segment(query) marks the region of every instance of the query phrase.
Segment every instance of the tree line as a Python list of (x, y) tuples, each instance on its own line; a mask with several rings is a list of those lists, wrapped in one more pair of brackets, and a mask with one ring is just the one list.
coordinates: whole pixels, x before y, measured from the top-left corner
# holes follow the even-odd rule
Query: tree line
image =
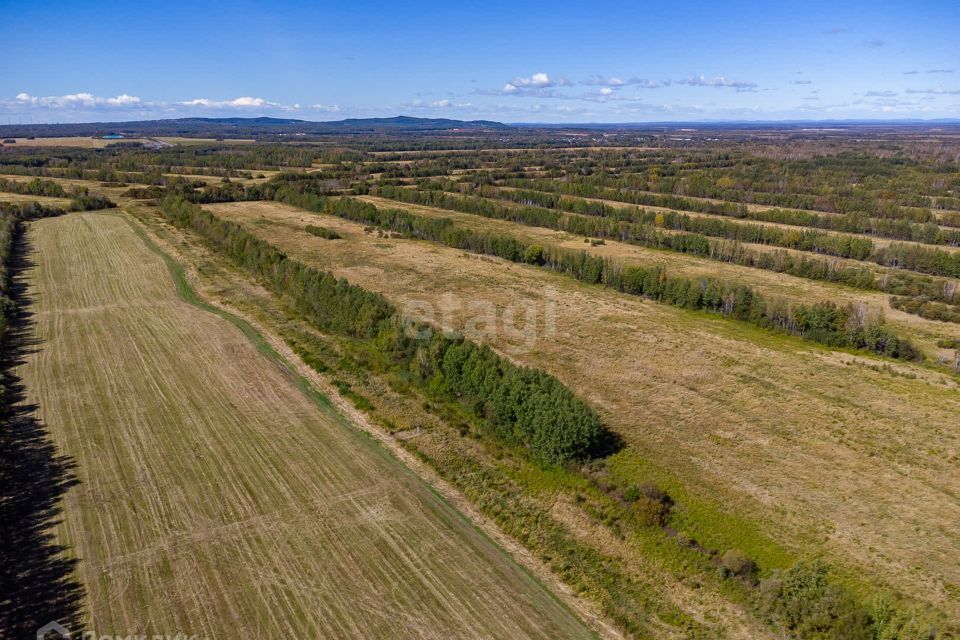
[[(950, 304), (960, 303), (960, 288), (953, 282), (901, 269), (886, 273), (875, 273), (871, 268), (847, 265), (837, 261), (780, 251), (757, 251), (744, 246), (740, 241), (709, 238), (701, 234), (685, 231), (665, 233), (655, 224), (645, 224), (651, 219), (665, 226), (679, 214), (658, 213), (614, 207), (602, 203), (586, 215), (566, 215), (556, 209), (534, 206), (505, 206), (481, 197), (459, 196), (435, 189), (424, 191), (387, 185), (373, 189), (379, 196), (529, 225), (549, 228), (587, 236), (613, 239), (650, 248), (691, 254), (699, 257), (811, 279), (838, 283), (862, 289), (879, 291), (906, 297), (918, 297)], [(342, 191), (338, 183), (315, 173), (307, 174), (280, 174), (266, 183), (244, 187), (239, 182), (204, 186), (199, 192), (197, 183), (180, 179), (172, 180), (167, 189), (197, 203), (269, 199), (317, 212), (325, 211), (328, 196)], [(898, 266), (903, 262), (942, 258), (946, 253), (913, 252), (911, 245), (893, 245), (875, 253), (889, 266)], [(804, 243), (813, 241), (802, 235), (791, 242), (799, 248), (808, 248)], [(158, 189), (143, 195), (154, 197), (164, 192)], [(907, 311), (919, 309), (916, 305), (904, 306)], [(842, 238), (836, 241), (840, 247), (845, 242)], [(936, 270), (936, 265), (929, 264), (929, 270)]]
[[(16, 305), (10, 294), (10, 290), (12, 279), (12, 260), (17, 242), (23, 231), (23, 222), (28, 220), (65, 214), (64, 209), (43, 206), (35, 202), (27, 203), (16, 203), (0, 202), (0, 349), (4, 344), (4, 338), (9, 322), (16, 310)], [(4, 397), (4, 391), (0, 385), (0, 397)]]
[(501, 206), (482, 198), (457, 196), (440, 191), (426, 191), (383, 185), (375, 192), (380, 196), (405, 202), (431, 206), (534, 226), (549, 228), (587, 236), (613, 239), (650, 248), (667, 250), (805, 278), (839, 283), (858, 288), (909, 296), (922, 295), (948, 303), (960, 302), (960, 291), (949, 282), (910, 271), (906, 265), (918, 265), (930, 272), (947, 271), (960, 273), (960, 255), (916, 246), (895, 244), (874, 251), (871, 256), (881, 266), (901, 267), (899, 272), (878, 274), (868, 267), (852, 266), (826, 259), (780, 251), (758, 251), (744, 246), (741, 242), (709, 238), (701, 234), (685, 231), (666, 233), (655, 226), (623, 220), (624, 214), (620, 212), (620, 218), (612, 218), (564, 215), (555, 210), (528, 206)]
[(66, 198), (68, 194), (58, 182), (37, 178), (27, 181), (20, 181), (0, 178), (0, 191), (25, 195)]
[(182, 197), (169, 195), (160, 205), (167, 219), (180, 227), (193, 229), (240, 266), (262, 279), (274, 292), (292, 300), (297, 311), (318, 329), (369, 341), (395, 366), (414, 374), (421, 385), (430, 392), (461, 402), (493, 438), (526, 452), (539, 463), (558, 464), (601, 454), (609, 437), (596, 412), (553, 377), (540, 370), (516, 366), (487, 348), (479, 346), (459, 336), (448, 336), (425, 325), (410, 325), (384, 297), (294, 260), (235, 224), (218, 218)]
[[(825, 214), (808, 211), (774, 208), (751, 210), (746, 205), (649, 194), (639, 194), (641, 203), (633, 203), (734, 218), (856, 234), (865, 234), (886, 238), (932, 244), (960, 246), (960, 230), (943, 228), (933, 221), (918, 223), (904, 218), (873, 218), (862, 212), (851, 212), (844, 214)], [(484, 197), (511, 200), (519, 203), (558, 209), (580, 214), (611, 216), (617, 208), (602, 202), (585, 198), (527, 188), (504, 189), (493, 187), (479, 187), (478, 192)], [(504, 184), (546, 186), (549, 181), (513, 179)], [(454, 183), (461, 189), (465, 183)]]
[(330, 199), (324, 211), (343, 218), (469, 251), (497, 256), (513, 262), (532, 264), (570, 275), (589, 284), (600, 284), (622, 292), (689, 309), (709, 311), (830, 346), (861, 349), (892, 358), (917, 359), (921, 356), (908, 340), (899, 337), (884, 325), (882, 318), (867, 314), (864, 307), (856, 305), (841, 306), (829, 301), (812, 304), (790, 304), (781, 299), (766, 299), (750, 287), (714, 278), (694, 279), (668, 275), (661, 266), (648, 267), (624, 264), (584, 252), (529, 243), (510, 235), (475, 231), (456, 226), (451, 219), (421, 216), (397, 209), (381, 209), (372, 204), (347, 198)]
[(65, 198), (69, 197), (71, 201), (67, 209), (71, 211), (87, 211), (114, 207), (117, 205), (105, 197), (100, 195), (91, 195), (86, 187), (74, 187), (69, 193), (57, 182), (38, 178), (24, 182), (0, 178), (0, 191), (36, 196)]

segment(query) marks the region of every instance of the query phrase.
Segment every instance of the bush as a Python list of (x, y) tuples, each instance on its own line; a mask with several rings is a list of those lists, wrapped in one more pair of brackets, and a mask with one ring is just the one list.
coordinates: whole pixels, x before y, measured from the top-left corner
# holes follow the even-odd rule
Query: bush
[(322, 227), (311, 225), (307, 225), (306, 230), (309, 233), (315, 236), (327, 239), (340, 239), (343, 237), (335, 231)]
[(730, 549), (723, 554), (719, 561), (721, 571), (725, 577), (735, 577), (753, 584), (756, 580), (758, 568), (755, 562), (740, 550), (734, 549)]
[(110, 208), (115, 208), (116, 204), (104, 196), (84, 194), (78, 194), (72, 198), (69, 208), (70, 211), (89, 211)]
[(542, 246), (538, 245), (529, 245), (523, 255), (523, 262), (527, 263), (527, 264), (542, 265), (544, 260), (544, 250)]
[(760, 583), (768, 613), (794, 637), (819, 639), (872, 640), (876, 637), (873, 621), (866, 608), (862, 606), (843, 588), (828, 581), (828, 570), (825, 564), (818, 562), (798, 564), (786, 572), (780, 572)]
[(633, 512), (639, 522), (648, 526), (665, 526), (671, 509), (673, 505), (673, 501), (668, 494), (652, 483), (646, 482), (640, 485), (632, 485), (623, 491), (623, 499), (633, 503)]

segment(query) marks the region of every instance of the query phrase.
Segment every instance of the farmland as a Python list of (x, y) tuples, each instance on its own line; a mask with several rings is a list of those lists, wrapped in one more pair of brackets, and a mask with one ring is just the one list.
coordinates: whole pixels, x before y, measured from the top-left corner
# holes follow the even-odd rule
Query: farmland
[(353, 427), (263, 344), (257, 344), (227, 320), (179, 298), (169, 269), (122, 216), (79, 214), (35, 223), (30, 230), (36, 265), (28, 274), (41, 349), (23, 365), (22, 375), (58, 447), (76, 459), (81, 488), (68, 497), (60, 537), (80, 559), (81, 577), (87, 591), (90, 629), (123, 629), (142, 634), (165, 628), (214, 637), (226, 619), (239, 635), (379, 636), (393, 631), (424, 636), (507, 637), (521, 628), (525, 636), (590, 637), (586, 629), (534, 580), (381, 447)]
[[(42, 150), (3, 148), (4, 201), (47, 204), (49, 219), (23, 219), (34, 265), (25, 270), (39, 345), (18, 371), (57, 449), (74, 458), (79, 485), (67, 492), (57, 538), (76, 557), (87, 625), (94, 629), (178, 629), (213, 637), (225, 617), (241, 635), (488, 637), (903, 638), (956, 637), (960, 615), (960, 453), (960, 199), (957, 138), (906, 127), (883, 132), (705, 131), (681, 139), (656, 131), (610, 131), (605, 136), (545, 130), (441, 135), (341, 134), (319, 139), (219, 141), (171, 138), (175, 147), (74, 148), (45, 161)], [(117, 204), (107, 212), (67, 211), (81, 192), (91, 202)]]

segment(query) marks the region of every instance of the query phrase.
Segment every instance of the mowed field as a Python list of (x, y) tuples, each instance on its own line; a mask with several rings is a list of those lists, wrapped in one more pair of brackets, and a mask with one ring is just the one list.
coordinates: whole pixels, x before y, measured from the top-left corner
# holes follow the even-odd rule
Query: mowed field
[[(927, 368), (834, 351), (700, 312), (687, 311), (611, 292), (539, 269), (422, 242), (367, 234), (361, 225), (271, 202), (207, 205), (216, 215), (239, 223), (297, 259), (331, 271), (359, 285), (384, 293), (409, 313), (437, 323), (449, 317), (457, 328), (477, 324), (467, 305), (480, 302), (502, 312), (520, 301), (544, 308), (552, 297), (556, 304), (555, 332), (539, 331), (531, 350), (518, 350), (508, 331), (473, 334), (523, 363), (544, 367), (584, 396), (626, 440), (627, 448), (610, 459), (611, 468), (630, 482), (655, 478), (690, 512), (689, 522), (696, 539), (723, 547), (737, 546), (764, 560), (776, 557), (762, 540), (778, 540), (800, 558), (821, 553), (850, 572), (932, 603), (953, 616), (959, 615), (960, 519), (959, 435), (955, 428), (960, 402), (956, 381)], [(329, 241), (305, 233), (307, 223), (335, 229), (345, 239)], [(720, 506), (729, 517), (704, 524), (702, 505)]]
[(80, 484), (68, 494), (58, 537), (80, 559), (79, 576), (85, 587), (88, 628), (98, 634), (183, 633), (200, 637), (427, 637), (440, 638), (591, 637), (591, 633), (539, 583), (373, 440), (348, 423), (264, 346), (257, 347), (232, 321), (180, 299), (171, 270), (121, 213), (70, 214), (30, 223), (34, 265), (28, 273), (39, 348), (20, 369), (30, 395), (59, 450), (75, 459)]

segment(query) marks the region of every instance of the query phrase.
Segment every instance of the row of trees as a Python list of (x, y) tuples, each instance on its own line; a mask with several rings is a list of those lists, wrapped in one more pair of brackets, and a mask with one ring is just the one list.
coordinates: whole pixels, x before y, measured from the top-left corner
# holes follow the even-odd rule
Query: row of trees
[[(65, 213), (63, 209), (48, 207), (34, 203), (14, 203), (0, 202), (0, 348), (3, 347), (5, 334), (11, 317), (15, 311), (15, 303), (10, 295), (12, 259), (15, 249), (15, 245), (22, 232), (23, 221), (59, 215)], [(3, 389), (0, 385), (0, 396), (3, 396)]]
[(24, 182), (0, 178), (0, 191), (36, 196), (65, 198), (70, 196), (71, 200), (68, 209), (72, 211), (87, 211), (115, 207), (116, 205), (106, 197), (99, 195), (91, 195), (86, 187), (73, 188), (69, 193), (57, 182), (38, 178)]
[(890, 300), (891, 307), (903, 311), (928, 319), (949, 322), (960, 323), (960, 307), (945, 304), (921, 298), (910, 298), (893, 296)]
[(685, 149), (682, 153), (672, 150), (637, 152), (633, 150), (567, 157), (555, 155), (543, 166), (549, 177), (597, 186), (682, 196), (720, 199), (731, 202), (764, 204), (782, 207), (823, 210), (838, 213), (862, 212), (875, 217), (902, 217), (922, 222), (932, 219), (929, 207), (938, 198), (949, 196), (960, 184), (955, 163), (931, 163), (927, 154), (915, 154), (911, 159), (887, 149), (880, 153), (865, 153), (854, 144), (848, 144), (849, 150), (836, 153), (814, 151), (804, 158), (784, 158), (776, 145), (761, 145), (751, 147), (727, 145), (720, 149)]
[[(11, 275), (10, 271), (15, 239), (19, 231), (19, 220), (17, 216), (4, 210), (0, 210), (0, 347), (4, 346), (4, 339), (9, 321), (15, 310), (15, 304), (10, 295)], [(4, 395), (2, 387), (0, 389), (0, 398)]]
[[(858, 288), (881, 291), (904, 296), (922, 295), (948, 303), (960, 302), (960, 290), (949, 282), (907, 271), (877, 274), (867, 266), (851, 266), (838, 261), (780, 251), (758, 251), (745, 246), (741, 242), (709, 238), (701, 234), (689, 232), (665, 233), (654, 225), (600, 217), (562, 215), (558, 210), (527, 206), (504, 206), (482, 198), (457, 196), (440, 191), (420, 191), (403, 187), (382, 186), (378, 192), (381, 196), (406, 202), (421, 204), (583, 235), (614, 239), (650, 248), (663, 249), (759, 269), (769, 270), (805, 278), (841, 283)], [(913, 245), (892, 244), (888, 247), (875, 250), (870, 257), (881, 265), (905, 268), (916, 265), (921, 270), (949, 275), (956, 271), (960, 274), (960, 255)]]
[[(744, 205), (651, 194), (641, 194), (632, 200), (642, 200), (646, 206), (655, 206), (763, 222), (857, 234), (866, 234), (887, 238), (912, 241), (927, 244), (960, 245), (960, 230), (943, 228), (932, 221), (918, 223), (907, 219), (873, 218), (861, 212), (852, 212), (845, 214), (824, 214), (807, 211), (776, 208), (753, 210)], [(596, 200), (524, 188), (501, 189), (494, 187), (481, 187), (479, 191), (481, 196), (511, 200), (519, 203), (554, 208), (579, 214), (613, 216), (617, 208)], [(515, 185), (553, 185), (555, 182), (515, 179), (506, 182)]]
[(396, 366), (412, 372), (430, 392), (462, 402), (490, 435), (502, 442), (520, 448), (540, 463), (557, 464), (598, 455), (607, 435), (596, 413), (556, 379), (541, 371), (516, 366), (489, 350), (458, 337), (449, 337), (426, 326), (416, 326), (414, 332), (383, 297), (290, 258), (236, 224), (219, 219), (180, 196), (168, 196), (160, 207), (172, 223), (197, 231), (233, 261), (264, 280), (273, 291), (292, 300), (298, 312), (322, 330), (370, 341)]
[(478, 232), (456, 226), (450, 219), (420, 216), (397, 209), (380, 209), (373, 204), (345, 198), (329, 201), (326, 211), (337, 216), (465, 250), (497, 256), (512, 261), (538, 265), (570, 275), (588, 284), (600, 284), (627, 293), (690, 309), (707, 310), (830, 346), (862, 349), (893, 358), (914, 359), (921, 357), (908, 340), (900, 338), (885, 326), (881, 317), (868, 315), (862, 306), (853, 305), (841, 306), (828, 302), (805, 305), (792, 305), (781, 299), (767, 300), (748, 286), (712, 278), (693, 279), (667, 275), (662, 267), (625, 266), (616, 261), (577, 251), (528, 243), (509, 235)]
[[(836, 214), (857, 213), (876, 218), (903, 219), (918, 223), (935, 222), (935, 216), (928, 208), (906, 207), (893, 204), (879, 205), (869, 198), (827, 200), (803, 193), (771, 194), (744, 192), (731, 188), (714, 193), (698, 191), (679, 193), (674, 192), (675, 182), (650, 181), (645, 174), (637, 174), (611, 177), (601, 174), (596, 176), (571, 176), (567, 179), (535, 180), (520, 179), (504, 181), (506, 185), (539, 189), (544, 186), (549, 190), (582, 197), (596, 197), (647, 206), (659, 206), (711, 213), (735, 214), (747, 204), (757, 204), (790, 209), (821, 210)], [(700, 200), (696, 198), (711, 198), (719, 201)]]
[(54, 181), (37, 178), (27, 181), (20, 181), (0, 178), (0, 191), (24, 195), (28, 195), (48, 197), (68, 197), (68, 193), (63, 188), (60, 184)]

